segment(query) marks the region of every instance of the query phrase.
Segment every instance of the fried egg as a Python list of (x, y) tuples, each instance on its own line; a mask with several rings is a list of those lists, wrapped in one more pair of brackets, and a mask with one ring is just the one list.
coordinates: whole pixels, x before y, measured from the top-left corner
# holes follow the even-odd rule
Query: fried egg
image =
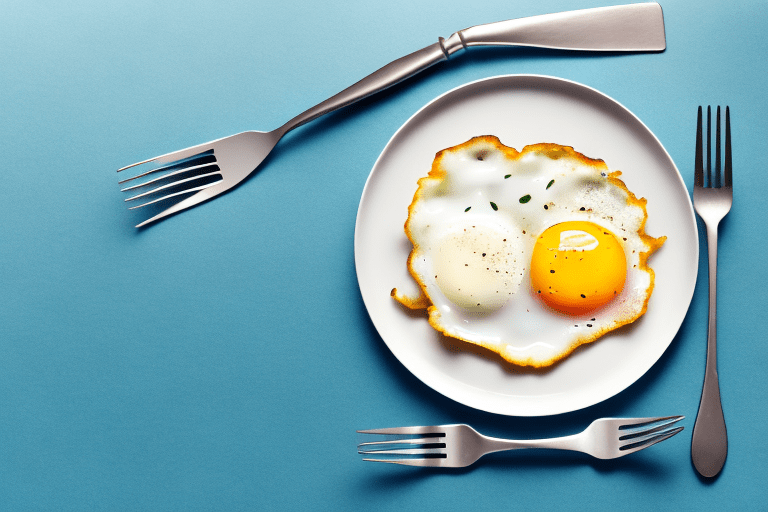
[(427, 308), (429, 324), (445, 335), (490, 349), (512, 364), (537, 367), (548, 366), (570, 354), (573, 350), (641, 317), (645, 313), (654, 285), (654, 273), (646, 259), (663, 244), (665, 237), (654, 238), (645, 233), (646, 199), (636, 197), (602, 160), (591, 159), (566, 146), (545, 143), (528, 146), (519, 151), (505, 146), (494, 136), (483, 136), (437, 153), (430, 174), (419, 180), (404, 229), (413, 246), (407, 262), (409, 272), (420, 286), (421, 296), (411, 297), (392, 289), (392, 296), (403, 305), (415, 309)]

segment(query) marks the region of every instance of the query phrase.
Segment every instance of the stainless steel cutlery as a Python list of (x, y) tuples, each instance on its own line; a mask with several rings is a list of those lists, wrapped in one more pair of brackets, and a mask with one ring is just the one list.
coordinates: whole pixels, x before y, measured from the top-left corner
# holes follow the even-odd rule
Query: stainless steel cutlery
[(717, 369), (717, 267), (718, 225), (731, 208), (733, 200), (730, 110), (725, 108), (725, 137), (724, 162), (721, 166), (721, 110), (718, 105), (716, 118), (715, 152), (714, 173), (712, 166), (711, 135), (711, 108), (707, 107), (706, 162), (705, 168), (703, 153), (702, 106), (698, 110), (696, 145), (694, 191), (693, 195), (695, 210), (706, 226), (709, 261), (709, 315), (705, 373), (701, 399), (692, 437), (691, 455), (694, 466), (703, 477), (714, 477), (719, 473), (726, 460), (728, 443), (725, 422), (721, 402)]
[(650, 447), (679, 433), (684, 427), (673, 427), (683, 416), (641, 418), (605, 418), (594, 421), (582, 433), (558, 438), (533, 440), (510, 440), (484, 436), (469, 426), (464, 424), (364, 430), (357, 431), (364, 434), (375, 434), (386, 438), (358, 444), (358, 452), (366, 457), (362, 460), (414, 466), (439, 467), (467, 467), (486, 454), (503, 451), (530, 448), (568, 450), (582, 452), (599, 459), (614, 459)]
[(176, 203), (137, 225), (142, 226), (215, 197), (237, 185), (257, 168), (286, 133), (312, 120), (362, 99), (398, 83), (449, 57), (460, 50), (476, 46), (523, 46), (567, 50), (623, 52), (628, 51), (663, 51), (666, 46), (662, 9), (657, 3), (641, 3), (627, 5), (580, 10), (510, 20), (467, 28), (418, 51), (394, 61), (332, 97), (298, 115), (280, 127), (268, 132), (249, 131), (163, 155), (121, 168), (118, 172), (141, 165), (138, 175), (119, 181), (124, 184), (142, 178), (122, 190), (135, 194), (125, 200), (131, 204), (131, 209), (175, 199)]

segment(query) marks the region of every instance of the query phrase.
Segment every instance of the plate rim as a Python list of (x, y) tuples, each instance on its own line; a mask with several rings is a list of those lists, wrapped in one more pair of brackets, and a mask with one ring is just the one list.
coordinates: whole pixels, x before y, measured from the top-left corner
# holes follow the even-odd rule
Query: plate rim
[[(598, 404), (621, 393), (643, 377), (661, 358), (677, 335), (690, 309), (695, 289), (698, 274), (700, 237), (693, 207), (688, 189), (680, 172), (670, 154), (652, 130), (636, 115), (624, 105), (610, 96), (590, 86), (569, 79), (547, 75), (535, 74), (504, 74), (482, 78), (461, 84), (446, 91), (424, 104), (405, 121), (400, 126), (392, 135), (380, 152), (369, 173), (362, 191), (356, 215), (354, 238), (354, 254), (356, 275), (361, 296), (370, 319), (382, 340), (392, 354), (414, 377), (433, 390), (454, 401), (477, 410), (513, 417), (546, 417), (581, 410)], [(559, 85), (587, 91), (618, 107), (624, 115), (630, 116), (653, 139), (672, 168), (679, 184), (686, 193), (686, 221), (695, 226), (694, 235), (696, 242), (693, 247), (694, 279), (685, 298), (684, 312), (675, 327), (674, 333), (664, 347), (647, 367), (636, 377), (589, 403), (577, 403), (569, 407), (552, 408), (552, 410), (527, 412), (523, 411), (510, 412), (494, 407), (470, 403), (465, 397), (447, 393), (419, 371), (415, 371), (407, 362), (403, 360), (382, 335), (365, 297), (361, 283), (360, 238), (361, 213), (367, 196), (371, 194), (371, 182), (375, 172), (395, 140), (399, 138), (400, 133), (405, 130), (428, 109), (448, 96), (455, 94), (463, 89), (485, 82), (517, 79), (541, 81), (542, 83), (555, 82)]]

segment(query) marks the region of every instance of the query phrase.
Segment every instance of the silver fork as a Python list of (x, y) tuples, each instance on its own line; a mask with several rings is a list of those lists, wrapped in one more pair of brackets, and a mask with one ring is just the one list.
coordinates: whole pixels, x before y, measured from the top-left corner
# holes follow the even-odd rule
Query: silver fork
[[(644, 418), (606, 418), (595, 420), (582, 433), (558, 438), (535, 440), (510, 440), (484, 436), (466, 424), (363, 430), (358, 433), (392, 436), (420, 436), (416, 438), (387, 439), (380, 441), (365, 442), (358, 445), (358, 453), (365, 455), (382, 455), (386, 458), (364, 458), (365, 461), (393, 463), (405, 465), (435, 467), (467, 467), (486, 454), (502, 451), (529, 448), (559, 449), (582, 452), (599, 459), (613, 459), (641, 450), (667, 439), (682, 431), (684, 427), (671, 426), (685, 417), (683, 416)], [(407, 456), (398, 458), (392, 456)]]
[[(270, 132), (245, 132), (122, 167), (118, 172), (148, 163), (160, 166), (119, 182), (124, 183), (140, 178), (153, 177), (144, 182), (126, 187), (123, 191), (145, 190), (125, 200), (137, 204), (131, 210), (177, 197), (180, 201), (136, 226), (140, 227), (215, 197), (237, 185), (260, 165), (280, 139), (288, 132), (323, 115), (341, 108), (398, 83), (437, 63), (447, 60), (453, 53), (472, 46), (511, 45), (583, 51), (660, 51), (666, 48), (662, 9), (658, 4), (652, 2), (581, 10), (516, 19), (467, 28), (420, 50), (390, 63), (346, 89), (295, 117), (282, 126)], [(184, 199), (177, 196), (190, 195)]]
[(696, 143), (695, 174), (693, 197), (696, 211), (706, 226), (709, 258), (709, 316), (705, 374), (701, 399), (692, 437), (691, 455), (694, 466), (701, 475), (707, 477), (716, 476), (723, 467), (727, 454), (727, 436), (720, 396), (716, 356), (716, 287), (718, 232), (718, 224), (730, 210), (733, 202), (730, 117), (728, 106), (725, 113), (725, 159), (723, 176), (721, 178), (720, 107), (717, 107), (716, 122), (715, 168), (713, 176), (711, 161), (711, 108), (707, 107), (707, 150), (706, 177), (703, 162), (702, 124), (702, 106), (698, 110)]

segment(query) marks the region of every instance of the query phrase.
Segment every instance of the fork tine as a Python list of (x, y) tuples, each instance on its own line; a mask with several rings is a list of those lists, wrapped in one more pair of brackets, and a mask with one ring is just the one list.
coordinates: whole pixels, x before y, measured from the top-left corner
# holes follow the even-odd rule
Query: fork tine
[(724, 175), (724, 185), (727, 187), (732, 187), (732, 167), (731, 144), (730, 115), (728, 106), (726, 106), (725, 121), (725, 152)]
[[(144, 187), (151, 184), (168, 178), (173, 176), (195, 170), (218, 165), (214, 162), (208, 163), (180, 169), (163, 175), (144, 182), (121, 189), (121, 192), (125, 192)], [(167, 166), (152, 170), (132, 178), (127, 179), (119, 182), (121, 184), (147, 175), (161, 170), (170, 168), (174, 166)]]
[(697, 125), (696, 144), (695, 167), (695, 178), (694, 182), (695, 186), (702, 187), (703, 185), (703, 159), (702, 136), (702, 107), (699, 105), (698, 110)]
[(651, 430), (657, 430), (671, 425), (685, 418), (685, 416), (679, 415), (677, 416), (641, 418), (630, 418), (622, 420), (622, 424), (619, 429), (626, 432), (626, 435), (638, 435)]
[(437, 467), (441, 466), (444, 459), (440, 458), (416, 459), (379, 459), (363, 458), (362, 461), (373, 462), (379, 462), (403, 465), (425, 467)]
[(187, 194), (194, 192), (203, 190), (213, 186), (220, 182), (215, 182), (213, 183), (205, 184), (200, 186), (169, 194), (153, 200), (138, 205), (132, 206), (127, 209), (133, 210), (165, 200), (177, 196)]
[(666, 440), (684, 430), (684, 427), (680, 426), (665, 432), (658, 433), (641, 442), (631, 443), (623, 446), (618, 449), (625, 455), (639, 451)]
[(221, 193), (227, 189), (224, 180), (223, 180), (183, 192), (172, 194), (160, 200), (177, 195), (194, 191), (200, 189), (197, 193), (177, 203), (156, 215), (136, 225), (137, 229), (168, 216), (201, 203)]
[(213, 144), (223, 139), (219, 139), (180, 150), (161, 155), (128, 165), (117, 170), (118, 173), (134, 167), (155, 161), (162, 164), (175, 163), (197, 156), (213, 149)]
[(406, 435), (413, 434), (434, 435), (445, 436), (444, 431), (445, 429), (439, 426), (415, 426), (413, 427), (387, 428), (382, 429), (362, 430), (358, 430), (357, 433), (370, 434), (393, 435)]
[(681, 415), (677, 415), (675, 416), (656, 417), (638, 418), (622, 418), (620, 428), (622, 430), (632, 430), (637, 431), (645, 427), (649, 427), (650, 425), (662, 422), (666, 425), (670, 425), (686, 417)]
[(679, 429), (685, 428), (681, 426), (680, 427), (670, 428), (659, 428), (651, 429), (636, 436), (620, 438), (628, 441), (621, 446), (623, 447), (631, 447), (640, 444), (644, 444), (659, 437)]
[[(118, 181), (118, 184), (122, 184), (154, 173), (179, 168), (185, 168), (199, 160), (207, 159), (213, 159), (212, 165), (217, 162), (212, 149), (210, 150), (201, 152), (185, 158), (170, 161), (162, 160), (158, 160), (158, 164), (166, 164), (141, 173), (135, 176)], [(164, 157), (158, 157), (129, 166), (118, 170), (118, 172), (128, 168), (152, 162)]]
[(624, 430), (625, 434), (619, 437), (620, 441), (628, 440), (634, 442), (638, 442), (642, 439), (648, 438), (650, 436), (666, 430), (675, 423), (684, 418), (681, 416), (677, 417), (674, 417), (665, 421), (642, 425), (644, 427)]
[[(222, 174), (218, 170), (213, 172), (195, 176), (188, 178), (175, 181), (155, 188), (150, 190), (130, 197), (124, 200), (126, 202), (132, 201), (158, 192), (170, 188), (189, 182), (216, 175)], [(188, 189), (180, 193), (185, 193), (191, 190)]]
[(443, 455), (443, 456), (447, 455), (444, 448), (413, 448), (409, 449), (395, 449), (373, 450), (358, 450), (358, 454), (369, 455)]
[(716, 124), (716, 138), (715, 175), (714, 177), (715, 179), (713, 187), (717, 188), (721, 188), (721, 133), (720, 124), (721, 126), (720, 106), (717, 107)]
[(412, 444), (420, 444), (443, 443), (445, 439), (438, 437), (430, 437), (426, 438), (410, 439), (390, 440), (374, 442), (364, 442), (359, 444), (358, 447), (359, 448), (363, 446), (382, 445)]
[(706, 182), (703, 186), (710, 187), (713, 185), (712, 179), (712, 172), (711, 157), (712, 153), (711, 148), (711, 106), (708, 106), (707, 111), (707, 140), (706, 155), (707, 163), (706, 167), (707, 177)]

